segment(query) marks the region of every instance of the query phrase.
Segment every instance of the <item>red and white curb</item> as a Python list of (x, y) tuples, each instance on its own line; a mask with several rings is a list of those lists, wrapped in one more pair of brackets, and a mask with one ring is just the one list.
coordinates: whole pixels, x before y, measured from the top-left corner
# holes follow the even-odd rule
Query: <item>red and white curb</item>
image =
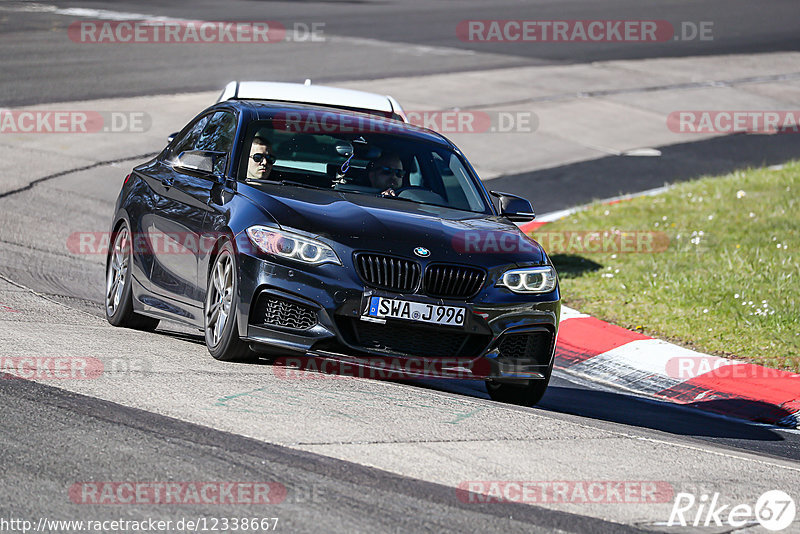
[(616, 326), (563, 306), (555, 362), (556, 367), (568, 373), (623, 388), (632, 392), (723, 415), (741, 418), (757, 422), (792, 427), (800, 427), (800, 375), (698, 352)]
[[(563, 306), (554, 366), (569, 374), (622, 388), (634, 393), (693, 407), (718, 414), (764, 423), (796, 428), (800, 427), (800, 375), (698, 352), (613, 325)], [(546, 215), (519, 227), (528, 234), (549, 222), (557, 220), (584, 208), (578, 207)], [(659, 188), (637, 194), (609, 199), (603, 203), (611, 204), (636, 196), (659, 194), (667, 188)]]

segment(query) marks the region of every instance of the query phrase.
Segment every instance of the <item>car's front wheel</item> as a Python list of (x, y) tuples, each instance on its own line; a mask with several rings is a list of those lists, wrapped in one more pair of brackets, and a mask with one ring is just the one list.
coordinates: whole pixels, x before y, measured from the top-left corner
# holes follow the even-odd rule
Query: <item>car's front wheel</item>
[(516, 382), (498, 382), (487, 380), (486, 385), (487, 391), (491, 399), (500, 402), (511, 404), (526, 406), (534, 406), (541, 400), (547, 389), (552, 371), (552, 366), (546, 374), (547, 376), (543, 379), (520, 380)]
[(209, 275), (204, 310), (204, 323), (205, 339), (208, 350), (215, 359), (226, 361), (246, 361), (254, 358), (254, 354), (246, 343), (239, 338), (236, 317), (236, 312), (238, 301), (236, 260), (232, 245), (226, 241), (220, 248)]
[(131, 274), (132, 254), (132, 238), (126, 222), (123, 222), (112, 236), (113, 245), (108, 255), (106, 270), (105, 311), (108, 322), (114, 326), (131, 328), (148, 331), (154, 331), (160, 320), (137, 314), (133, 311), (132, 278)]

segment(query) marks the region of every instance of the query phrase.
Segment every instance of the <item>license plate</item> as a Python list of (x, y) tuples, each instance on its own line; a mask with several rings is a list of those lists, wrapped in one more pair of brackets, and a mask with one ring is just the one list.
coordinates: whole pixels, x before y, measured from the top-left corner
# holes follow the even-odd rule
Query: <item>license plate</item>
[(393, 318), (433, 324), (455, 326), (463, 326), (465, 319), (465, 308), (459, 307), (438, 305), (374, 296), (370, 298), (369, 308), (364, 315), (380, 319)]

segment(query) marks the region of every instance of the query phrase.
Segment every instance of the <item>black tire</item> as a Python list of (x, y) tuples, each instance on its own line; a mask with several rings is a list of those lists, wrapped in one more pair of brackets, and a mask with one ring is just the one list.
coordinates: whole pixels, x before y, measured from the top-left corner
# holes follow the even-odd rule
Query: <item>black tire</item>
[(126, 222), (123, 222), (112, 235), (111, 248), (107, 257), (105, 299), (105, 312), (108, 322), (114, 326), (149, 331), (155, 330), (160, 320), (135, 313), (133, 309), (132, 280), (130, 269), (132, 262), (132, 249), (129, 229)]
[(552, 371), (552, 365), (546, 374), (546, 379), (521, 380), (517, 383), (511, 382), (494, 382), (490, 380), (486, 380), (486, 385), (487, 391), (491, 399), (499, 402), (530, 407), (536, 405), (543, 397), (547, 389)]
[[(238, 303), (238, 282), (236, 258), (231, 242), (225, 241), (220, 247), (209, 272), (204, 309), (204, 334), (206, 345), (211, 356), (218, 360), (225, 361), (253, 361), (257, 356), (239, 336), (236, 315)], [(224, 280), (216, 279), (218, 274), (223, 274)], [(223, 323), (218, 323), (223, 314), (225, 318)], [(218, 269), (222, 269), (222, 273), (217, 273)]]

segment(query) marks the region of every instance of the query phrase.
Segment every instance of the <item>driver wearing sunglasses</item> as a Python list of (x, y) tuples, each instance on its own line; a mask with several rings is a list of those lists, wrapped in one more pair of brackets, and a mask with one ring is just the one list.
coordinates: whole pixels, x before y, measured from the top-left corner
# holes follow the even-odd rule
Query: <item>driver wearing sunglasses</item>
[(268, 141), (261, 137), (256, 136), (253, 140), (248, 160), (247, 175), (247, 179), (264, 180), (268, 178), (277, 159), (273, 154), (271, 145)]
[(381, 196), (396, 196), (395, 190), (403, 186), (403, 180), (406, 175), (402, 162), (397, 155), (389, 154), (385, 154), (371, 164), (368, 176), (370, 181), (371, 186), (381, 190)]

